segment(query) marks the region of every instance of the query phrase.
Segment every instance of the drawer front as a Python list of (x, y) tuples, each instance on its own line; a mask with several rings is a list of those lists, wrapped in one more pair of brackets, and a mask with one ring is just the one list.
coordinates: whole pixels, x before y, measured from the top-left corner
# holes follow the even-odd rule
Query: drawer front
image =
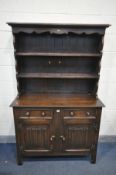
[(70, 110), (72, 109), (68, 110), (64, 110), (63, 113), (63, 117), (66, 118), (70, 117), (81, 118), (85, 117), (88, 118), (96, 117), (97, 116), (96, 109), (80, 109), (72, 110), (74, 109)]
[(42, 109), (37, 110), (33, 109), (15, 109), (14, 112), (16, 117), (22, 117), (27, 118), (25, 117), (29, 118), (33, 118), (37, 117), (41, 118), (39, 117), (43, 118), (41, 117), (48, 118), (53, 118), (53, 111), (52, 110)]

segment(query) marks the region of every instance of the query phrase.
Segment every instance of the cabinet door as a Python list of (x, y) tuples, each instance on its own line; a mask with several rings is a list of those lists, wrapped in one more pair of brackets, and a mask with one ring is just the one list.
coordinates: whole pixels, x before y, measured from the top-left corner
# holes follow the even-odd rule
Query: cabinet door
[[(60, 137), (62, 141), (62, 151), (68, 154), (68, 153), (74, 154), (72, 153), (82, 154), (86, 152), (87, 154), (90, 150), (93, 143), (94, 145), (95, 141), (95, 134), (96, 134), (95, 130), (96, 124), (96, 120), (95, 116), (84, 116), (83, 114), (83, 110), (82, 112), (78, 111), (79, 114), (82, 114), (80, 115), (72, 115), (73, 113), (73, 111), (71, 115), (73, 116), (67, 115), (63, 115), (63, 135), (60, 136)], [(76, 111), (75, 113), (77, 114)]]
[[(36, 154), (34, 155), (40, 154), (38, 155), (48, 154), (52, 152), (53, 152), (54, 148), (55, 136), (52, 129), (51, 125), (53, 118), (53, 116), (46, 116), (48, 115), (43, 116), (38, 115), (39, 111), (31, 111), (32, 114), (33, 112), (33, 116), (19, 116), (17, 123), (18, 130), (18, 134), (20, 145), (24, 154), (32, 155)], [(22, 114), (26, 113), (23, 111), (21, 111)]]

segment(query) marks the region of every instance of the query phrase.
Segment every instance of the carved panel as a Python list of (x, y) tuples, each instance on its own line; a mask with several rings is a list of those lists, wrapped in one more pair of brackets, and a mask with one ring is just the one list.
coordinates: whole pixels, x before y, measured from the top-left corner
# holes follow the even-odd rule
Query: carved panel
[(50, 141), (50, 125), (36, 125), (32, 124), (32, 126), (29, 122), (29, 124), (25, 122), (23, 122), (23, 119), (21, 122), (20, 121), (18, 127), (19, 125), (20, 141), (22, 146), (23, 144), (23, 150), (34, 149), (41, 150), (46, 151), (44, 150), (49, 150), (49, 152), (51, 148)]
[(91, 124), (89, 125), (85, 125), (79, 124), (77, 125), (69, 125), (65, 126), (64, 134), (66, 138), (65, 145), (64, 143), (64, 148), (65, 152), (67, 149), (68, 151), (72, 150), (72, 149), (76, 151), (76, 150), (81, 148), (84, 149), (84, 148), (87, 149), (87, 148), (90, 149), (91, 145), (93, 142), (93, 133), (94, 135), (93, 129)]

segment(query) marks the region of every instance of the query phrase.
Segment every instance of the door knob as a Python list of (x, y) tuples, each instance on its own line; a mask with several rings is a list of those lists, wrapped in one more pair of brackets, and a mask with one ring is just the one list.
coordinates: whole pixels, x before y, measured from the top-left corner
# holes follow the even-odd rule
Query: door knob
[(61, 135), (60, 138), (63, 140), (61, 141), (65, 141), (66, 140), (64, 136)]
[(27, 111), (26, 114), (26, 116), (29, 116), (30, 114), (31, 113)]
[(44, 116), (47, 114), (44, 112), (42, 112), (41, 115)]
[(56, 136), (54, 135), (52, 135), (50, 139), (50, 141), (53, 141), (54, 140)]

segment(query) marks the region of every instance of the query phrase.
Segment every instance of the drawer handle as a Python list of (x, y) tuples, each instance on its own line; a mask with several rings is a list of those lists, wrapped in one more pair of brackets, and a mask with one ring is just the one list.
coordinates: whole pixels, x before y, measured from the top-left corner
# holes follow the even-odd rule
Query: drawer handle
[(50, 141), (55, 141), (53, 140), (57, 137), (54, 135), (52, 135), (50, 139)]
[(86, 112), (87, 116), (90, 116), (90, 112)]
[(30, 112), (26, 112), (26, 116), (29, 116), (30, 114)]
[(72, 110), (70, 113), (70, 116), (74, 116), (74, 112)]
[(48, 64), (50, 65), (52, 63), (49, 59)]
[(66, 140), (64, 136), (62, 134), (60, 137), (62, 141), (65, 141)]
[(41, 115), (44, 116), (47, 114), (44, 112), (42, 112)]

